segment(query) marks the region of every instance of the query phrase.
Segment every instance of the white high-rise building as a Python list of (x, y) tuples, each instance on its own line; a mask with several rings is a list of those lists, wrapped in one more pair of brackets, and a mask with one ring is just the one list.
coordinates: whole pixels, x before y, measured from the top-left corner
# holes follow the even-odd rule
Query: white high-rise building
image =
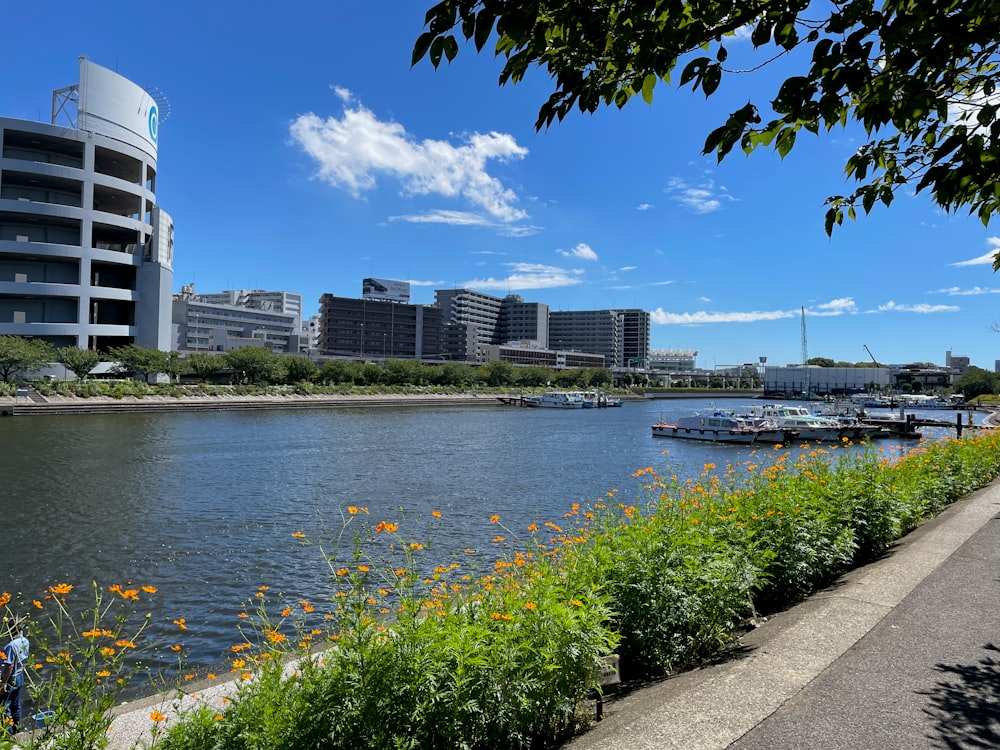
[(0, 335), (35, 337), (56, 345), (100, 350), (132, 343), (165, 351), (170, 349), (174, 238), (172, 219), (156, 202), (157, 155), (161, 102), (147, 91), (114, 72), (81, 58), (78, 84), (52, 92), (52, 123), (0, 118)]

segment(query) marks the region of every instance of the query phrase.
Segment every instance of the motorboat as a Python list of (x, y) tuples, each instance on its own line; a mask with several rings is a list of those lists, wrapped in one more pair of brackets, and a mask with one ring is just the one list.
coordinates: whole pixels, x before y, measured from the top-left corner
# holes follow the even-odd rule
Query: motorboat
[(756, 417), (772, 421), (778, 428), (797, 432), (797, 439), (804, 441), (837, 442), (847, 439), (862, 439), (866, 436), (864, 426), (860, 424), (843, 424), (836, 418), (815, 415), (804, 407), (780, 404), (766, 404), (764, 405), (751, 407), (751, 414)]
[(652, 425), (652, 435), (658, 437), (671, 437), (720, 443), (749, 444), (758, 442), (768, 444), (784, 443), (793, 436), (763, 420), (758, 422), (732, 414), (717, 412), (707, 415), (694, 415), (682, 417), (672, 423), (660, 422)]
[(526, 407), (557, 408), (564, 409), (568, 408), (581, 409), (585, 407), (587, 402), (582, 392), (566, 391), (549, 391), (538, 395), (526, 395), (522, 397), (522, 402)]

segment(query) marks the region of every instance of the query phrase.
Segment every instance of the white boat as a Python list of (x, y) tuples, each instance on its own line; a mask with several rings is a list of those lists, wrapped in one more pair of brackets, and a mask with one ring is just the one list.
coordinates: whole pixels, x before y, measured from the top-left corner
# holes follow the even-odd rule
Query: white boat
[(852, 403), (863, 408), (873, 408), (886, 409), (891, 408), (892, 404), (889, 400), (876, 395), (864, 394), (854, 394), (851, 398)]
[(652, 425), (652, 435), (659, 437), (671, 437), (720, 443), (749, 444), (757, 442), (766, 443), (784, 443), (786, 434), (767, 423), (755, 424), (743, 418), (733, 415), (716, 413), (711, 415), (696, 415), (681, 417), (675, 423), (661, 422)]
[(599, 391), (589, 391), (582, 394), (585, 401), (584, 408), (597, 408), (622, 407), (622, 399), (613, 397)]
[(855, 425), (843, 425), (836, 419), (814, 415), (806, 407), (778, 404), (764, 404), (766, 405), (752, 407), (751, 413), (755, 416), (773, 421), (779, 428), (794, 431), (798, 439), (803, 441), (838, 442), (844, 439), (861, 439), (866, 435), (863, 427)]
[(522, 397), (522, 403), (526, 406), (530, 407), (551, 408), (584, 408), (587, 402), (582, 392), (562, 391), (550, 391), (539, 395), (527, 395)]

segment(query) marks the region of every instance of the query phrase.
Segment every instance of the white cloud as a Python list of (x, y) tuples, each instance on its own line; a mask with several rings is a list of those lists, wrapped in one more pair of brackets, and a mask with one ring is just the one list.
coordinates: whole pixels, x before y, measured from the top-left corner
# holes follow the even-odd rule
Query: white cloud
[(820, 316), (837, 316), (845, 314), (852, 314), (857, 312), (856, 304), (852, 297), (834, 299), (829, 302), (816, 305), (815, 309), (811, 308), (807, 310), (807, 315)]
[(446, 224), (456, 226), (475, 226), (493, 229), (508, 236), (529, 236), (540, 231), (539, 227), (525, 224), (507, 224), (493, 220), (486, 216), (471, 212), (440, 210), (436, 210), (418, 214), (402, 215), (389, 217), (389, 221), (400, 221), (412, 223), (437, 224)]
[[(398, 180), (407, 195), (435, 195), (448, 198), (459, 198), (483, 211), (496, 221), (508, 224), (524, 220), (528, 213), (516, 207), (518, 196), (486, 171), (488, 160), (505, 161), (524, 158), (529, 152), (506, 133), (470, 134), (460, 146), (445, 141), (426, 139), (419, 142), (398, 123), (380, 120), (360, 103), (352, 106), (354, 99), (348, 90), (337, 87), (334, 91), (344, 104), (343, 116), (322, 118), (312, 112), (299, 116), (290, 125), (291, 138), (316, 162), (316, 177), (334, 187), (345, 190), (356, 198), (376, 187), (376, 174)], [(449, 212), (437, 212), (438, 222)]]
[(637, 269), (637, 266), (632, 265), (634, 266), (624, 266), (618, 269), (621, 272), (625, 272), (635, 270)]
[(651, 322), (660, 325), (694, 325), (720, 323), (746, 323), (795, 317), (800, 312), (794, 311), (764, 311), (742, 312), (711, 312), (701, 311), (693, 313), (669, 313), (660, 308), (658, 308), (651, 313)]
[(494, 278), (476, 279), (463, 282), (459, 286), (479, 290), (487, 289), (508, 291), (553, 288), (577, 285), (582, 283), (583, 269), (566, 269), (542, 264), (522, 263), (507, 263), (512, 272), (507, 277), (499, 279)]
[(636, 210), (641, 211), (645, 211), (649, 210), (653, 208), (653, 204), (645, 203), (637, 205)]
[(672, 199), (691, 211), (701, 214), (714, 212), (722, 208), (722, 200), (733, 201), (735, 200), (724, 187), (717, 187), (713, 180), (708, 180), (698, 185), (692, 185), (680, 178), (675, 177), (668, 180), (665, 191)]
[(994, 288), (986, 288), (977, 286), (970, 289), (964, 290), (958, 287), (953, 287), (936, 290), (940, 293), (950, 296), (972, 296), (988, 294), (995, 294), (1000, 293), (1000, 289)]
[(598, 254), (588, 245), (584, 243), (580, 243), (570, 251), (566, 251), (558, 248), (556, 252), (564, 257), (581, 259), (591, 261), (598, 261)]
[(914, 305), (898, 304), (890, 300), (887, 304), (879, 305), (877, 312), (909, 312), (923, 314), (943, 312), (956, 312), (960, 310), (959, 306), (945, 305), (936, 305), (920, 304)]
[(993, 248), (983, 255), (967, 260), (956, 262), (949, 265), (957, 267), (983, 265), (992, 265), (995, 259), (996, 254), (1000, 251), (1000, 237), (991, 237), (986, 240)]
[[(716, 312), (700, 311), (692, 313), (669, 313), (660, 308), (650, 314), (653, 323), (663, 325), (695, 325), (721, 323), (748, 323), (801, 317), (802, 307), (792, 310), (755, 311), (745, 312)], [(853, 297), (835, 299), (806, 309), (806, 314), (814, 316), (836, 316), (856, 313), (857, 309)], [(709, 299), (703, 296), (698, 301), (708, 303)]]

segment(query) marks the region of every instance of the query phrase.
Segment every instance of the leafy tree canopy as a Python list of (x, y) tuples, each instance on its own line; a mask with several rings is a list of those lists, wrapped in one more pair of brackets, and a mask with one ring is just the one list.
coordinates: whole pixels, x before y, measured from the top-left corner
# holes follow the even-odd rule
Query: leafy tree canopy
[(144, 381), (148, 383), (150, 378), (164, 372), (168, 372), (171, 366), (169, 353), (155, 348), (144, 347), (133, 344), (111, 348), (108, 353), (115, 362), (113, 370), (119, 374), (131, 377), (141, 375)]
[[(414, 65), (426, 57), (436, 67), (459, 54), (457, 37), (472, 41), (479, 52), (494, 38), (493, 53), (506, 59), (498, 82), (518, 84), (533, 66), (547, 70), (555, 90), (540, 109), (535, 128), (547, 127), (576, 109), (590, 113), (605, 105), (625, 106), (636, 94), (649, 104), (659, 83), (689, 86), (711, 97), (726, 77), (752, 73), (782, 55), (802, 62), (801, 72), (784, 80), (766, 103), (749, 101), (707, 136), (703, 153), (715, 153), (720, 161), (737, 146), (748, 154), (765, 145), (786, 156), (803, 130), (815, 134), (856, 121), (870, 138), (848, 160), (844, 170), (859, 186), (849, 195), (830, 196), (824, 224), (828, 234), (860, 207), (867, 215), (878, 202), (889, 206), (898, 189), (928, 191), (934, 202), (947, 211), (966, 209), (987, 224), (1000, 205), (1000, 125), (996, 87), (1000, 45), (1000, 14), (994, 0), (834, 0), (825, 4), (793, 0), (441, 0), (426, 13), (426, 30), (416, 41), (412, 56)], [(726, 66), (730, 48), (747, 32), (760, 64), (740, 71)]]
[(967, 372), (954, 384), (953, 391), (964, 393), (966, 400), (973, 399), (979, 396), (998, 393), (1000, 384), (996, 374), (972, 365)]
[(44, 340), (27, 338), (16, 336), (0, 336), (0, 379), (6, 383), (11, 382), (15, 376), (39, 370), (56, 359), (56, 354), (54, 348)]
[(250, 383), (265, 383), (277, 382), (281, 377), (281, 367), (279, 359), (270, 348), (259, 346), (247, 346), (228, 351), (223, 356), (226, 364)]
[(74, 374), (77, 379), (84, 381), (89, 374), (99, 363), (101, 359), (99, 353), (93, 350), (73, 346), (58, 349), (58, 358), (61, 363)]

